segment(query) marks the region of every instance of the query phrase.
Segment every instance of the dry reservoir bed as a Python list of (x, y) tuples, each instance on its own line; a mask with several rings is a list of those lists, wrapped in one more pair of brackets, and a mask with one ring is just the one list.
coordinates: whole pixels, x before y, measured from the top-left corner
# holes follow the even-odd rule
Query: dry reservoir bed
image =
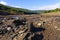
[(7, 16), (0, 16), (0, 40), (60, 40), (60, 16), (56, 16), (55, 14), (55, 16), (41, 15), (9, 15)]

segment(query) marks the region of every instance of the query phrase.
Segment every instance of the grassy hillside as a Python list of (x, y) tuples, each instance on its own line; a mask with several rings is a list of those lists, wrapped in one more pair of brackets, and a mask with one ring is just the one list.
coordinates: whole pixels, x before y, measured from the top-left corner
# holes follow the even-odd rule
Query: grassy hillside
[[(34, 12), (30, 10), (21, 8), (17, 8), (4, 5), (0, 4), (0, 14), (4, 15), (2, 14), (6, 15), (4, 14), (13, 14), (11, 15), (17, 14), (15, 15), (22, 14), (33, 14)], [(36, 12), (35, 11), (35, 13), (36, 13)]]
[(45, 10), (44, 13), (48, 13), (55, 12), (60, 12), (60, 8), (55, 8), (57, 9), (49, 10)]
[(0, 4), (0, 15), (13, 15), (26, 14), (37, 14), (46, 13), (59, 12), (60, 12), (60, 8), (57, 8), (53, 10), (30, 10), (22, 8), (17, 8), (4, 5)]

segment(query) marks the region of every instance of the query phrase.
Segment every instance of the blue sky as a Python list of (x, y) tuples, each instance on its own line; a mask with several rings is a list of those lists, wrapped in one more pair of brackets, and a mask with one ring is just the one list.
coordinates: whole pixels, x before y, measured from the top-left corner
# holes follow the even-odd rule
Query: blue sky
[(8, 5), (11, 6), (16, 7), (29, 9), (34, 10), (48, 10), (58, 8), (60, 8), (60, 0), (0, 0), (0, 4)]

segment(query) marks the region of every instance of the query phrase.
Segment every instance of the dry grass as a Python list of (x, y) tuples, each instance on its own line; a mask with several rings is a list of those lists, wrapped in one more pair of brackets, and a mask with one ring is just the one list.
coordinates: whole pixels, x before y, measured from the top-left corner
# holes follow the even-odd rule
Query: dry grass
[(60, 12), (53, 12), (49, 13), (44, 13), (41, 15), (52, 16), (60, 16)]

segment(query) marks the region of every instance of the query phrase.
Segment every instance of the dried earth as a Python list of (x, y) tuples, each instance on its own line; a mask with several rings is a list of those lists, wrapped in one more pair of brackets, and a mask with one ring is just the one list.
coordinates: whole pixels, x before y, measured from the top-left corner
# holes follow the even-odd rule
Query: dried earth
[(49, 15), (9, 15), (7, 16), (0, 16), (0, 40), (60, 40), (60, 16), (59, 16), (53, 15), (55, 16), (51, 15), (53, 16)]

